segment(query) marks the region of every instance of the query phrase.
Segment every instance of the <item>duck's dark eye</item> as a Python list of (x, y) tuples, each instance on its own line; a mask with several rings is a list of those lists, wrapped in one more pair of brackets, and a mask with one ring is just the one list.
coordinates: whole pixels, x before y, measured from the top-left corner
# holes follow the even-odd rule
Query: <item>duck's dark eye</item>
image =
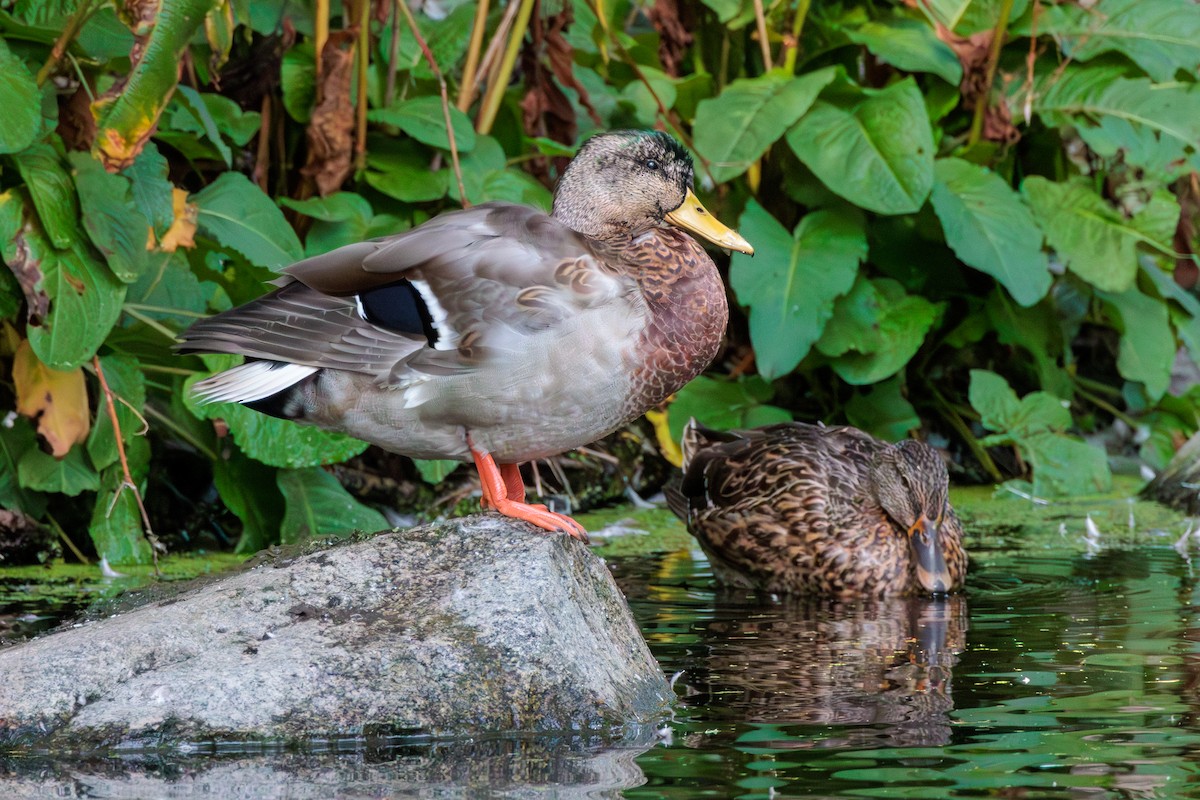
[(658, 160), (651, 158), (644, 162), (645, 167), (650, 170), (656, 170), (661, 166)]

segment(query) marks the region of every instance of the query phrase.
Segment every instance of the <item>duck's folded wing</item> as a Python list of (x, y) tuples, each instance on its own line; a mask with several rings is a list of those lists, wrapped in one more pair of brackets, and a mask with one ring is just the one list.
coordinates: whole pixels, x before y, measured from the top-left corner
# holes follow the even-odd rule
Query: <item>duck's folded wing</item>
[(309, 366), (367, 373), (380, 377), (388, 375), (396, 365), (409, 359), (428, 344), (425, 338), (416, 334), (390, 330), (372, 324), (361, 316), (353, 299), (322, 294), (300, 283), (291, 283), (247, 304), (196, 323), (181, 335), (180, 352), (211, 352), (241, 354), (249, 357)]

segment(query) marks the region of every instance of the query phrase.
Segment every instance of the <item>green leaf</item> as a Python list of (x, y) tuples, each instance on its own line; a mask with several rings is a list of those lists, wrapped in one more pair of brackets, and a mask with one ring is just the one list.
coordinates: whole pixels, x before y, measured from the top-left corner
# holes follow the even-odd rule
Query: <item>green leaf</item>
[(280, 198), (280, 204), (316, 220), (327, 222), (339, 222), (355, 220), (369, 220), (373, 214), (373, 210), (369, 202), (360, 195), (352, 192), (336, 192), (324, 197), (315, 197), (304, 200), (296, 200), (286, 197)]
[(62, 249), (68, 248), (75, 242), (78, 231), (77, 222), (79, 214), (74, 185), (54, 148), (48, 144), (39, 144), (17, 154), (15, 160), (22, 180), (25, 184), (46, 234), (55, 248)]
[[(955, 33), (966, 36), (982, 31), (995, 29), (1001, 16), (1005, 0), (923, 0), (918, 6), (930, 19), (943, 25)], [(1011, 4), (1010, 19), (1017, 19), (1023, 14), (1028, 5), (1028, 0), (1016, 0)]]
[(1005, 431), (1020, 412), (1020, 400), (1003, 377), (991, 371), (979, 369), (970, 370), (969, 401), (972, 407), (981, 414), (981, 423), (991, 431)]
[(22, 485), (19, 476), (19, 463), (26, 453), (39, 449), (38, 438), (31, 424), (26, 418), (18, 416), (8, 424), (0, 425), (0, 507), (8, 509), (17, 509), (31, 516), (40, 518), (45, 510), (47, 503), (44, 495)]
[(92, 242), (105, 257), (109, 267), (117, 278), (127, 283), (135, 281), (148, 264), (147, 244), (150, 231), (149, 221), (132, 202), (130, 182), (127, 178), (107, 172), (97, 160), (87, 153), (75, 152), (69, 156), (75, 175), (75, 187), (78, 192), (84, 226)]
[(316, 98), (316, 76), (314, 46), (310, 40), (306, 40), (284, 52), (281, 67), (281, 86), (284, 109), (296, 122), (309, 123)]
[(698, 106), (694, 126), (694, 145), (698, 154), (710, 163), (713, 179), (718, 183), (727, 181), (741, 174), (773, 144), (782, 137), (789, 127), (809, 109), (822, 89), (829, 85), (840, 72), (831, 66), (797, 78), (777, 69), (755, 78), (735, 80), (717, 97), (701, 101)]
[(932, 131), (921, 92), (911, 77), (880, 90), (863, 90), (860, 101), (847, 106), (819, 100), (788, 132), (787, 141), (797, 156), (834, 192), (859, 206), (884, 214), (914, 213), (922, 206), (933, 184), (934, 145)]
[(879, 438), (890, 441), (899, 441), (908, 437), (910, 432), (921, 427), (921, 420), (914, 407), (903, 394), (903, 380), (900, 375), (891, 379), (878, 383), (866, 390), (857, 389), (845, 407), (848, 423)]
[[(145, 378), (135, 357), (123, 354), (114, 354), (101, 357), (100, 362), (108, 385), (114, 396), (114, 406), (124, 442), (127, 446), (144, 433), (145, 419), (142, 415), (146, 399)], [(111, 419), (103, 393), (98, 391), (97, 396), (95, 422), (89, 434), (86, 445), (91, 462), (97, 470), (103, 470), (117, 462), (119, 458)]]
[(368, 156), (368, 170), (365, 175), (368, 184), (380, 192), (403, 202), (424, 202), (440, 199), (448, 193), (451, 171), (447, 168), (431, 171), (428, 157), (423, 157), (417, 148), (407, 148), (405, 152), (395, 152), (373, 153)]
[[(416, 15), (418, 27), (437, 64), (443, 72), (450, 72), (467, 51), (467, 43), (473, 26), (475, 7), (473, 3), (464, 3), (455, 7), (450, 13), (439, 19), (434, 19), (422, 13)], [(406, 23), (401, 21), (398, 59), (396, 63), (399, 70), (411, 70), (413, 77), (424, 80), (433, 79), (433, 73)], [(392, 34), (390, 25), (384, 30), (382, 41), (390, 42)]]
[(168, 163), (153, 142), (149, 142), (131, 165), (123, 170), (122, 174), (130, 180), (134, 205), (154, 226), (156, 233), (160, 236), (169, 229), (174, 220), (173, 197), (173, 186), (168, 179)]
[(892, 376), (904, 367), (920, 347), (926, 334), (941, 312), (941, 305), (931, 303), (922, 297), (906, 294), (899, 283), (890, 279), (867, 280), (860, 276), (849, 294), (839, 299), (835, 305), (834, 313), (817, 344), (818, 350), (832, 358), (831, 368), (846, 382), (855, 385), (876, 383)]
[[(484, 184), (493, 173), (505, 171), (507, 159), (504, 150), (496, 139), (490, 136), (479, 136), (475, 148), (459, 160), (466, 197), (473, 203), (479, 203), (484, 191)], [(457, 183), (452, 177), (449, 181), (449, 194), (454, 200), (462, 202)]]
[(791, 421), (791, 414), (786, 410), (765, 404), (772, 394), (771, 386), (758, 376), (731, 381), (700, 376), (681, 389), (669, 407), (668, 419), (671, 436), (677, 442), (681, 439), (683, 427), (691, 417), (702, 424), (715, 429), (745, 428), (777, 422)]
[(300, 259), (303, 255), (303, 249), (294, 231), (286, 221), (281, 211), (261, 189), (239, 172), (224, 172), (210, 185), (190, 198), (199, 208), (198, 227), (222, 245), (238, 252), (253, 264), (277, 269)]
[(450, 460), (434, 459), (436, 460), (414, 459), (413, 462), (424, 481), (434, 486), (439, 484), (459, 466), (461, 462)]
[[(339, 433), (334, 433), (265, 415), (237, 403), (197, 403), (191, 393), (191, 385), (203, 376), (195, 375), (185, 382), (185, 405), (198, 417), (204, 419), (223, 419), (229, 427), (230, 432), (242, 452), (260, 462), (271, 466), (295, 469), (339, 462), (359, 454), (367, 448), (367, 443)], [(209, 357), (208, 362), (232, 367), (235, 358)]]
[(962, 79), (962, 66), (952, 47), (939, 39), (931, 26), (918, 20), (900, 16), (877, 20), (868, 21), (856, 28), (847, 28), (845, 32), (851, 41), (866, 46), (875, 56), (899, 69), (911, 72), (927, 72), (937, 75), (957, 88)]
[[(124, 485), (124, 473), (120, 464), (114, 464), (103, 472), (88, 531), (97, 553), (112, 565), (152, 563), (153, 557), (150, 545), (143, 533), (143, 523), (135, 494), (130, 487)], [(144, 491), (144, 473), (149, 461), (150, 447), (144, 439), (139, 439), (129, 453), (134, 478), (141, 484), (140, 490)]]
[(213, 460), (213, 481), (225, 506), (240, 519), (243, 525), (242, 533), (235, 550), (239, 553), (252, 553), (278, 542), (284, 513), (284, 500), (276, 482), (276, 471), (235, 451), (227, 458)]
[(301, 541), (308, 538), (332, 534), (347, 534), (355, 530), (374, 532), (391, 528), (382, 514), (361, 504), (342, 487), (334, 477), (322, 469), (314, 467), (306, 469), (292, 469), (280, 470), (277, 475), (278, 486), (284, 498), (286, 510), (281, 526), (281, 541), (285, 544)]
[(85, 491), (97, 491), (100, 487), (100, 476), (87, 460), (82, 447), (76, 446), (70, 450), (64, 458), (59, 460), (37, 448), (24, 452), (18, 465), (18, 479), (23, 489), (75, 496)]
[(0, 154), (16, 153), (30, 147), (38, 134), (42, 120), (40, 91), (34, 78), (20, 58), (13, 54), (4, 40), (0, 37), (0, 106), (6, 109), (4, 125), (0, 126)]
[[(639, 79), (631, 81), (621, 90), (621, 96), (634, 107), (638, 121), (642, 126), (653, 127), (659, 115), (659, 102), (667, 109), (672, 109), (676, 100), (676, 92), (673, 79), (663, 71), (642, 65), (640, 71), (646, 82)], [(658, 101), (654, 100), (657, 95)]]
[(124, 167), (131, 163), (152, 132), (177, 83), (182, 56), (194, 33), (201, 27), (207, 13), (215, 4), (215, 0), (176, 0), (165, 4), (142, 26), (148, 29), (138, 44), (138, 59), (118, 94), (105, 97), (93, 104), (92, 110), (96, 120), (96, 148), (101, 152), (105, 164)]
[(1009, 296), (997, 288), (989, 297), (985, 307), (987, 323), (996, 331), (998, 339), (1002, 344), (1022, 347), (1032, 360), (1040, 387), (1057, 396), (1067, 398), (1073, 396), (1073, 382), (1060, 363), (1068, 347), (1068, 341), (1054, 304), (1047, 300), (1030, 308), (1017, 307)]
[(959, 159), (945, 158), (935, 162), (935, 180), (930, 200), (941, 222), (948, 244), (963, 262), (996, 278), (1021, 306), (1031, 306), (1045, 296), (1052, 282), (1047, 258), (1041, 247), (1043, 236), (1029, 209), (1003, 179), (989, 170)]
[(1070, 497), (1084, 494), (1109, 492), (1112, 487), (1112, 478), (1105, 453), (1102, 449), (1060, 434), (1045, 432), (1022, 439), (1019, 444), (1033, 468), (1033, 493), (1040, 497)]
[[(1125, 145), (1124, 158), (1131, 163), (1161, 166), (1164, 158), (1185, 159), (1196, 154), (1200, 140), (1200, 85), (1193, 83), (1170, 83), (1156, 84), (1145, 78), (1127, 78), (1125, 69), (1119, 65), (1071, 65), (1060, 73), (1056, 70), (1040, 77), (1034, 87), (1032, 110), (1050, 125), (1074, 127), (1088, 144), (1103, 152), (1113, 147), (1114, 140)], [(1009, 105), (1016, 116), (1027, 99), (1028, 91), (1012, 86), (1009, 93)]]
[(91, 358), (112, 328), (121, 311), (127, 288), (79, 242), (73, 242), (70, 249), (61, 251), (54, 249), (36, 226), (26, 224), (27, 205), (17, 189), (0, 195), (0, 251), (9, 267), (20, 277), (27, 295), (33, 294), (41, 302), (48, 302), (49, 313), (36, 312), (27, 327), (27, 335), (38, 358), (49, 367), (60, 370), (74, 369)]
[(805, 216), (791, 235), (754, 200), (750, 200), (739, 222), (739, 230), (755, 245), (758, 259), (735, 253), (730, 267), (730, 281), (741, 302), (750, 306), (750, 332), (759, 372), (769, 380), (786, 374), (797, 366), (820, 336), (833, 312), (834, 301), (853, 287), (859, 264), (867, 255), (867, 243), (864, 222), (858, 214), (841, 209), (814, 211)]
[(1047, 5), (1037, 21), (1037, 34), (1052, 36), (1067, 58), (1085, 62), (1105, 53), (1118, 51), (1140, 66), (1156, 81), (1170, 81), (1181, 71), (1194, 77), (1200, 65), (1200, 5), (1174, 0), (1106, 0), (1093, 8), (1066, 2)]
[[(378, 123), (396, 126), (413, 138), (425, 144), (445, 150), (449, 150), (449, 137), (446, 130), (445, 117), (440, 96), (430, 95), (402, 101), (386, 108), (374, 110), (369, 113), (369, 119)], [(474, 148), (476, 140), (475, 130), (469, 118), (455, 107), (450, 105), (450, 116), (458, 152), (468, 152)]]
[(1142, 382), (1151, 401), (1156, 403), (1164, 395), (1170, 384), (1171, 370), (1177, 346), (1170, 324), (1167, 305), (1162, 301), (1145, 295), (1134, 288), (1120, 294), (1102, 292), (1097, 294), (1109, 307), (1109, 313), (1116, 317), (1117, 327), (1121, 332), (1117, 365), (1118, 371), (1124, 379)]
[(232, 166), (232, 150), (223, 140), (208, 107), (200, 93), (188, 86), (181, 84), (177, 87), (177, 93), (174, 100), (179, 112), (166, 115), (172, 129), (199, 136), (203, 135), (215, 149), (228, 168)]
[(1045, 232), (1047, 240), (1071, 270), (1097, 288), (1106, 291), (1120, 293), (1132, 288), (1137, 269), (1136, 246), (1149, 238), (1094, 191), (1086, 180), (1078, 177), (1059, 184), (1039, 176), (1029, 176), (1022, 185), (1022, 192)]

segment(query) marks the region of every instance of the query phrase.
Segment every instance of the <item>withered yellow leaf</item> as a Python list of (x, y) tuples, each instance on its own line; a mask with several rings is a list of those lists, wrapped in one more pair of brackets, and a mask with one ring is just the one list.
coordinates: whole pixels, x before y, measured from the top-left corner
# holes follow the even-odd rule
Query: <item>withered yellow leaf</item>
[(86, 440), (90, 425), (89, 406), (83, 370), (78, 367), (69, 371), (60, 371), (49, 368), (39, 360), (27, 340), (23, 340), (17, 348), (13, 364), (13, 378), (16, 392), (18, 413), (37, 421), (39, 434), (46, 439), (55, 458), (63, 458), (74, 444)]
[(191, 248), (195, 246), (194, 235), (197, 227), (198, 207), (187, 202), (188, 193), (184, 190), (177, 188), (173, 188), (173, 207), (174, 219), (169, 229), (163, 236), (160, 249), (166, 252), (173, 252), (179, 247)]

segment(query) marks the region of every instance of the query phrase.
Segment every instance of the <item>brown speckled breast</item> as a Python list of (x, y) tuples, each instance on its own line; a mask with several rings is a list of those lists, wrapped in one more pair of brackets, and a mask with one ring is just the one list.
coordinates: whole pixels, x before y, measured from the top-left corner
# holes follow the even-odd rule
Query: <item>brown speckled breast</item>
[(614, 245), (626, 272), (637, 280), (649, 311), (649, 323), (641, 333), (636, 345), (636, 356), (630, 366), (631, 390), (625, 401), (624, 414), (627, 420), (635, 419), (676, 392), (710, 365), (719, 350), (729, 318), (725, 289), (715, 265), (705, 250), (687, 234), (670, 227), (655, 229)]

